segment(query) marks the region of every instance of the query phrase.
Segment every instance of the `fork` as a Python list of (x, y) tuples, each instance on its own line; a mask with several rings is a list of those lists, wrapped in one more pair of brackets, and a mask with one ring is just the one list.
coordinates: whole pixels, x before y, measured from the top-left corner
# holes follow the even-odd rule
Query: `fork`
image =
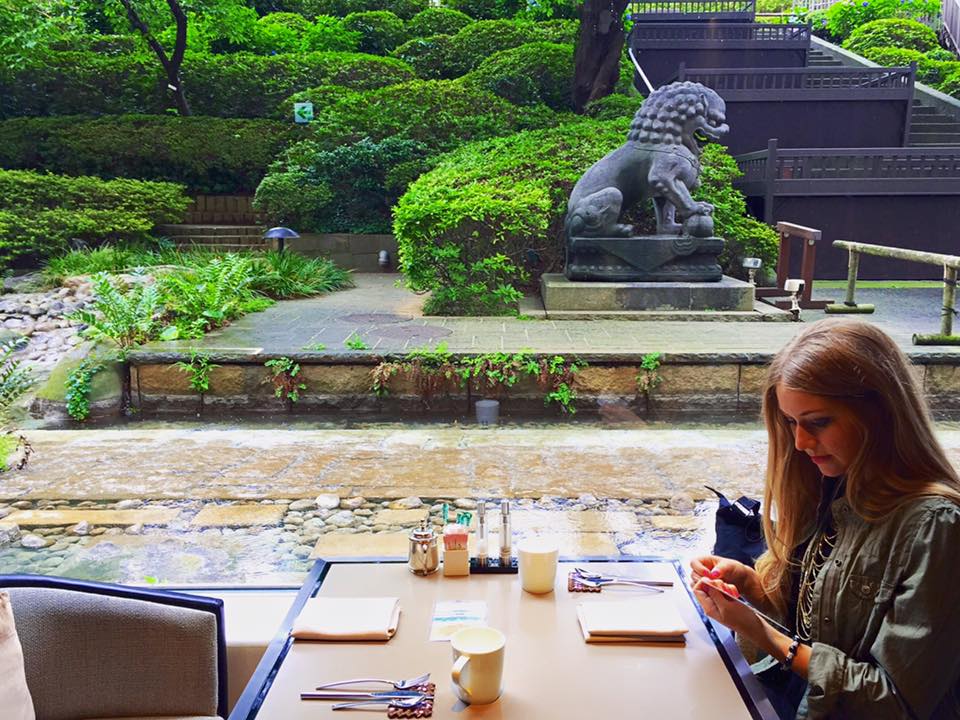
[(664, 592), (658, 588), (666, 587), (672, 587), (672, 581), (641, 580), (641, 579), (616, 576), (609, 576), (596, 573), (591, 573), (586, 571), (581, 568), (575, 568), (574, 572), (578, 580), (587, 585), (596, 586), (604, 586), (617, 584), (637, 586), (651, 589), (660, 592)]
[(368, 683), (383, 683), (391, 685), (396, 689), (401, 690), (411, 689), (429, 682), (430, 676), (429, 672), (417, 677), (395, 681), (385, 679), (363, 678), (332, 682), (317, 686), (315, 690), (319, 690), (346, 685), (358, 685)]
[(331, 706), (331, 710), (342, 710), (374, 704), (386, 704), (391, 707), (400, 708), (414, 708), (424, 703), (430, 698), (426, 695), (420, 695), (407, 698), (394, 698), (392, 699), (384, 698), (342, 703), (338, 703)]

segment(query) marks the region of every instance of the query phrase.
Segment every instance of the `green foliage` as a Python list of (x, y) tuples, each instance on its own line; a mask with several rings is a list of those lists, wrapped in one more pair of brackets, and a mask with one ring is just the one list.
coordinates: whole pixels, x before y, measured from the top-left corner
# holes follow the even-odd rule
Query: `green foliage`
[(639, 97), (620, 94), (611, 94), (588, 103), (585, 108), (587, 116), (600, 120), (609, 120), (628, 117), (632, 118), (640, 107), (641, 101)]
[(0, 341), (0, 418), (5, 420), (11, 405), (33, 385), (35, 380), (32, 370), (22, 364), (22, 360), (13, 358), (14, 354), (26, 347), (28, 340), (22, 337)]
[(481, 63), (479, 67), (464, 77), (464, 81), (485, 89), (518, 105), (532, 105), (543, 103), (555, 110), (571, 110), (574, 67), (574, 46), (554, 43), (535, 42), (496, 52)]
[(414, 15), (407, 24), (406, 29), (409, 36), (416, 38), (424, 38), (439, 34), (453, 35), (474, 21), (469, 15), (454, 9), (446, 7), (430, 7)]
[(361, 37), (359, 32), (348, 30), (340, 19), (325, 15), (317, 16), (312, 25), (307, 29), (302, 38), (302, 50), (310, 51), (356, 52), (359, 46)]
[[(825, 28), (833, 39), (844, 40), (859, 28), (876, 20), (890, 18), (903, 18), (917, 20), (934, 18), (939, 14), (940, 4), (938, 0), (845, 0), (829, 7), (824, 18), (812, 18), (815, 28), (819, 19), (826, 19)], [(881, 43), (887, 45), (893, 43)]]
[[(206, 331), (221, 326), (247, 312), (258, 298), (252, 287), (254, 280), (253, 261), (248, 257), (235, 254), (227, 254), (211, 260), (205, 264), (161, 276), (158, 282), (165, 304), (172, 315), (171, 325), (178, 329), (175, 335), (165, 335), (164, 339), (200, 337)], [(256, 303), (252, 306), (262, 310), (262, 305)]]
[[(184, 63), (182, 75), (194, 114), (235, 118), (268, 117), (283, 99), (300, 90), (324, 84), (360, 89), (371, 89), (414, 79), (412, 68), (400, 60), (357, 53), (325, 52), (308, 52), (263, 56), (247, 53), (224, 55), (188, 53)], [(114, 115), (128, 113), (164, 114), (171, 102), (164, 77), (155, 58), (143, 54), (109, 57), (89, 52), (52, 53), (42, 61), (0, 71), (0, 118), (23, 116), (72, 115), (79, 110), (92, 115)]]
[(333, 291), (353, 285), (350, 272), (340, 268), (326, 258), (308, 258), (293, 251), (262, 253), (253, 259), (253, 267), (254, 279), (250, 288), (272, 298), (279, 299), (313, 296)]
[(930, 28), (914, 20), (897, 18), (888, 18), (869, 22), (853, 31), (842, 45), (845, 49), (861, 54), (868, 49), (880, 47), (896, 47), (904, 49), (912, 49), (925, 52), (937, 47), (939, 43), (935, 32)]
[(657, 352), (643, 354), (636, 381), (638, 391), (648, 402), (652, 390), (659, 385), (662, 379), (658, 371), (661, 364), (662, 353)]
[(407, 33), (404, 22), (392, 12), (383, 10), (358, 12), (347, 15), (343, 20), (343, 25), (347, 30), (359, 33), (360, 37), (359, 51), (376, 55), (385, 55), (407, 40)]
[(416, 37), (399, 46), (393, 51), (392, 56), (410, 65), (418, 77), (425, 79), (450, 79), (456, 76), (458, 72), (453, 61), (452, 36), (443, 34), (439, 34), (426, 37)]
[(960, 98), (960, 66), (959, 68), (946, 76), (942, 83), (941, 83), (936, 87), (940, 91), (958, 98)]
[(441, 343), (435, 348), (417, 348), (405, 355), (402, 360), (383, 362), (374, 369), (372, 389), (377, 396), (388, 395), (392, 378), (401, 373), (411, 380), (424, 401), (428, 402), (432, 396), (442, 392), (446, 393), (469, 386), (479, 393), (501, 395), (525, 377), (534, 379), (543, 391), (545, 404), (556, 403), (564, 412), (575, 413), (573, 402), (577, 396), (573, 388), (573, 377), (585, 364), (578, 360), (568, 361), (562, 356), (537, 357), (528, 351), (513, 353), (492, 353), (454, 358), (445, 343)]
[(445, 0), (445, 5), (462, 12), (473, 18), (480, 20), (513, 18), (524, 6), (523, 0)]
[(350, 349), (358, 351), (363, 351), (371, 349), (369, 346), (358, 334), (354, 333), (344, 340), (344, 346)]
[(198, 393), (203, 394), (209, 391), (210, 379), (210, 372), (215, 368), (220, 367), (219, 365), (211, 363), (209, 355), (194, 349), (191, 353), (189, 362), (180, 361), (175, 364), (176, 367), (189, 375), (189, 382), (191, 389)]
[(265, 361), (265, 367), (271, 372), (271, 380), (275, 389), (275, 396), (289, 406), (300, 400), (300, 393), (308, 387), (298, 377), (301, 370), (300, 365), (288, 357), (281, 357)]
[(579, 9), (583, 0), (527, 0), (526, 7), (515, 14), (515, 18), (537, 21), (553, 20), (558, 19), (579, 20)]
[(259, 119), (227, 119), (201, 116), (185, 117), (170, 116), (126, 115), (91, 119), (74, 116), (38, 118), (16, 118), (0, 122), (0, 166), (13, 169), (35, 169), (74, 175), (96, 175), (105, 178), (128, 177), (184, 183), (191, 193), (246, 193), (254, 190), (271, 162), (282, 149), (308, 133), (308, 129), (291, 124)]
[(148, 341), (156, 332), (163, 309), (160, 294), (153, 282), (148, 277), (128, 285), (113, 279), (105, 273), (98, 273), (91, 278), (95, 296), (93, 302), (72, 314), (69, 319), (87, 325), (82, 332), (83, 336), (97, 341), (106, 340), (116, 345), (118, 361), (125, 361), (130, 351), (137, 345)]
[(390, 231), (390, 209), (410, 182), (428, 167), (428, 148), (422, 143), (392, 136), (378, 142), (365, 138), (355, 143), (341, 145), (325, 151), (315, 142), (307, 141), (293, 146), (271, 167), (271, 171), (259, 186), (255, 199), (256, 206), (265, 211), (271, 224), (292, 226), (307, 232), (333, 232), (382, 233)]
[(341, 145), (359, 142), (366, 137), (375, 142), (394, 136), (422, 143), (431, 150), (446, 150), (468, 141), (506, 134), (524, 128), (544, 126), (555, 122), (554, 115), (545, 107), (520, 108), (490, 93), (457, 81), (422, 81), (418, 80), (367, 92), (347, 94), (331, 103), (313, 124), (315, 141), (322, 149), (329, 150)]
[(747, 214), (745, 199), (741, 192), (733, 188), (732, 182), (742, 174), (735, 162), (722, 145), (708, 144), (701, 154), (701, 186), (691, 194), (695, 199), (711, 203), (714, 207), (715, 234), (726, 239), (725, 248), (719, 259), (726, 274), (742, 278), (747, 275), (741, 264), (744, 257), (760, 257), (767, 268), (775, 266), (779, 250), (779, 238), (772, 228)]
[[(940, 48), (936, 48), (932, 51), (926, 53), (913, 49), (889, 47), (877, 47), (864, 50), (861, 54), (866, 58), (882, 66), (905, 66), (913, 62), (917, 62), (917, 81), (935, 87), (939, 86), (950, 73), (960, 68), (960, 63), (954, 59), (951, 53)], [(951, 57), (943, 60), (943, 51)]]
[(89, 402), (92, 380), (95, 374), (104, 368), (103, 364), (92, 357), (87, 357), (75, 368), (68, 373), (66, 381), (66, 408), (69, 416), (79, 422), (83, 422), (89, 417), (90, 411)]
[(0, 264), (20, 256), (43, 257), (65, 251), (68, 243), (77, 239), (94, 245), (109, 240), (143, 238), (156, 224), (180, 221), (189, 202), (180, 185), (122, 179), (108, 181), (90, 177), (70, 177), (15, 170), (0, 170)]

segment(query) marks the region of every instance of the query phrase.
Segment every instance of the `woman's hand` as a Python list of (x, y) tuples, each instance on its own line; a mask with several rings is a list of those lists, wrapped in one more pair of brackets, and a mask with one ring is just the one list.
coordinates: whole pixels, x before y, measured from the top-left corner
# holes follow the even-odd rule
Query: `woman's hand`
[(708, 617), (721, 623), (733, 631), (759, 645), (768, 638), (769, 632), (776, 632), (749, 608), (725, 595), (724, 592), (734, 597), (739, 597), (739, 592), (736, 586), (718, 579), (702, 578), (694, 586), (693, 591)]
[(713, 555), (695, 558), (691, 562), (691, 588), (695, 589), (698, 582), (702, 579), (720, 580), (733, 585), (753, 604), (763, 608), (767, 606), (766, 595), (763, 591), (759, 577), (755, 570), (738, 561)]

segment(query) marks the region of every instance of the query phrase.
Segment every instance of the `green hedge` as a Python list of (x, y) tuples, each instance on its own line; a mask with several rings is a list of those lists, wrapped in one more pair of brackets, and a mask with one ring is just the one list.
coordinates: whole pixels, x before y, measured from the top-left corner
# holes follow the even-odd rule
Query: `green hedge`
[(445, 0), (444, 4), (466, 14), (475, 19), (506, 19), (514, 17), (527, 4), (522, 0)]
[(127, 180), (107, 180), (91, 177), (72, 177), (17, 170), (0, 170), (0, 261), (7, 263), (19, 257), (26, 256), (36, 259), (63, 252), (71, 241), (78, 240), (95, 244), (108, 241), (142, 239), (156, 224), (180, 222), (190, 201), (182, 186), (176, 184)]
[(410, 182), (428, 168), (428, 149), (423, 143), (395, 137), (389, 137), (379, 142), (374, 142), (367, 138), (355, 143), (324, 150), (315, 142), (305, 141), (290, 148), (273, 166), (258, 188), (255, 201), (258, 208), (264, 210), (271, 224), (292, 226), (300, 231), (316, 232), (389, 233), (391, 224), (391, 208)]
[(859, 28), (875, 20), (890, 18), (904, 18), (917, 20), (936, 17), (940, 12), (940, 0), (865, 0), (861, 2), (850, 0), (831, 5), (822, 15), (812, 13), (810, 18), (814, 23), (814, 29), (821, 23), (831, 39), (838, 41), (844, 40)]
[(637, 96), (629, 96), (622, 94), (612, 94), (588, 103), (585, 109), (587, 115), (600, 120), (608, 120), (623, 117), (633, 117), (641, 105), (641, 98)]
[(451, 8), (441, 7), (430, 7), (415, 15), (407, 24), (406, 28), (409, 37), (428, 37), (439, 34), (453, 35), (474, 21), (469, 15)]
[(945, 51), (952, 58), (945, 58), (941, 52), (942, 48), (937, 48), (930, 52), (924, 53), (918, 50), (892, 47), (875, 47), (862, 51), (864, 57), (878, 64), (886, 67), (907, 65), (911, 62), (917, 62), (917, 80), (925, 84), (936, 87), (942, 84), (949, 75), (960, 68), (960, 62), (955, 59), (949, 51)]
[(359, 48), (361, 52), (377, 55), (385, 55), (407, 40), (407, 32), (404, 21), (390, 11), (381, 10), (351, 13), (343, 19), (343, 25), (349, 31), (356, 32), (360, 34)]
[(862, 54), (869, 49), (883, 47), (895, 47), (903, 49), (913, 49), (922, 52), (927, 52), (939, 46), (936, 34), (932, 29), (914, 20), (895, 18), (874, 20), (859, 27), (843, 42), (842, 47), (855, 53)]
[(423, 79), (452, 79), (458, 76), (459, 68), (452, 60), (453, 56), (452, 44), (453, 36), (442, 34), (425, 37), (416, 37), (397, 47), (391, 55), (412, 67), (417, 76)]
[(349, 93), (335, 100), (321, 112), (311, 126), (314, 130), (314, 138), (323, 150), (331, 150), (339, 145), (357, 142), (367, 137), (376, 142), (394, 135), (421, 142), (432, 150), (446, 150), (469, 141), (507, 134), (522, 129), (552, 125), (557, 121), (554, 113), (544, 106), (521, 108), (486, 91), (472, 87), (458, 80), (420, 80), (362, 93)]
[[(521, 269), (527, 249), (538, 252), (548, 272), (562, 268), (564, 243), (562, 226), (569, 194), (575, 182), (591, 164), (624, 142), (631, 119), (623, 118), (612, 121), (584, 120), (549, 129), (526, 132), (465, 146), (443, 157), (437, 166), (417, 179), (399, 201), (394, 212), (394, 233), (398, 240), (401, 268), (412, 288), (433, 292), (425, 311), (438, 314), (498, 314), (512, 312), (511, 302), (525, 276)], [(704, 152), (704, 186), (696, 197), (716, 203), (716, 233), (732, 241), (724, 259), (728, 269), (739, 268), (735, 258), (744, 253), (757, 254), (770, 263), (776, 256), (777, 238), (770, 228), (746, 216), (744, 199), (729, 185), (738, 169), (718, 145)], [(636, 220), (649, 222), (653, 213), (649, 209)]]
[[(370, 89), (410, 80), (416, 76), (410, 66), (396, 59), (355, 53), (315, 52), (264, 56), (242, 53), (227, 55), (189, 54), (184, 64), (183, 81), (194, 114), (238, 118), (265, 117), (273, 114), (278, 104), (296, 91), (322, 84), (332, 84), (358, 89)], [(73, 115), (79, 111), (93, 115), (134, 113), (163, 114), (172, 102), (156, 58), (139, 55), (106, 58), (92, 53), (68, 53), (50, 53), (48, 61), (14, 69), (0, 69), (0, 118), (26, 116)]]
[(516, 104), (526, 105), (543, 103), (556, 110), (571, 110), (574, 67), (574, 46), (536, 41), (495, 53), (482, 62), (478, 68), (465, 76), (464, 80), (487, 90)]
[(197, 116), (188, 118), (141, 115), (128, 115), (90, 119), (85, 117), (17, 118), (0, 122), (0, 167), (15, 169), (35, 169), (72, 175), (94, 175), (106, 178), (123, 177), (184, 183), (192, 193), (253, 193), (269, 165), (284, 148), (310, 132), (302, 126), (259, 119), (228, 119)]
[(430, 6), (429, 0), (283, 0), (284, 7), (289, 10), (303, 15), (310, 18), (320, 15), (328, 15), (342, 17), (355, 12), (385, 10), (393, 13), (404, 20), (409, 20)]

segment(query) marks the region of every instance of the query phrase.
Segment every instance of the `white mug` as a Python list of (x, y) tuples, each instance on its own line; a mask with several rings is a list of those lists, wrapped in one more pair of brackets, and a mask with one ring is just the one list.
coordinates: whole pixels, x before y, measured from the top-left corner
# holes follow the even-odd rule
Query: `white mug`
[(505, 635), (498, 630), (487, 627), (469, 627), (456, 632), (450, 640), (453, 653), (454, 663), (451, 674), (454, 692), (460, 700), (470, 705), (488, 704), (497, 700), (502, 692), (502, 683), (505, 645)]
[(521, 587), (526, 591), (533, 594), (545, 594), (554, 590), (558, 559), (558, 545), (554, 539), (547, 537), (532, 537), (522, 540), (518, 545), (518, 559)]

